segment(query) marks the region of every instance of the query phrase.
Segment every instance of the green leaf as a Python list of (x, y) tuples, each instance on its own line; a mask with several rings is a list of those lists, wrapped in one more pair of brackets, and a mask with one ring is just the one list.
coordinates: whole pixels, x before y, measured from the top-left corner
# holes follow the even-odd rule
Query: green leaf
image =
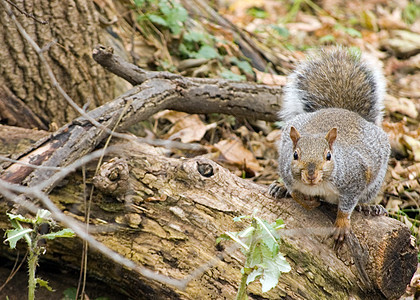
[(238, 237), (243, 238), (250, 238), (253, 233), (254, 233), (255, 229), (255, 228), (251, 226), (249, 227), (248, 227), (242, 231), (238, 233)]
[(258, 227), (260, 228), (261, 232), (261, 240), (269, 249), (274, 255), (278, 252), (278, 244), (279, 236), (276, 230), (267, 222), (257, 217), (255, 217), (255, 219), (258, 223)]
[(226, 235), (230, 237), (229, 238), (240, 244), (244, 249), (245, 251), (249, 251), (249, 246), (242, 242), (238, 237), (238, 233), (234, 232), (225, 232)]
[(69, 288), (67, 288), (67, 289), (63, 291), (64, 298), (61, 300), (76, 300), (77, 289), (73, 287)]
[(249, 255), (247, 262), (247, 266), (251, 268), (252, 268), (263, 263), (263, 255), (262, 250), (260, 246), (258, 246), (253, 249), (253, 250)]
[(168, 24), (166, 20), (160, 16), (153, 14), (149, 14), (151, 15), (148, 15), (149, 20), (153, 23), (158, 25), (162, 25), (163, 26), (168, 27)]
[(74, 237), (75, 235), (75, 234), (72, 229), (66, 228), (56, 232), (50, 233), (42, 235), (41, 238), (50, 239), (50, 240), (61, 237), (62, 238)]
[(323, 44), (331, 43), (335, 42), (335, 37), (333, 35), (329, 34), (324, 36), (319, 39), (319, 42)]
[(291, 268), (289, 264), (281, 253), (277, 253), (279, 254), (274, 258), (276, 259), (268, 260), (264, 261), (264, 263), (260, 265), (264, 270), (263, 274), (260, 279), (262, 286), (262, 292), (266, 292), (268, 291), (277, 285), (281, 273), (290, 272)]
[(271, 29), (272, 28), (281, 36), (285, 38), (288, 38), (290, 36), (290, 32), (289, 31), (286, 27), (275, 25), (271, 25)]
[(35, 223), (38, 224), (44, 223), (51, 220), (51, 212), (47, 210), (43, 209), (39, 209), (35, 218)]
[[(10, 221), (15, 220), (26, 223), (34, 224), (35, 220), (31, 218), (27, 218), (19, 214), (19, 215), (12, 214), (8, 213), (6, 213)], [(13, 223), (12, 224), (13, 226)]]
[(267, 18), (269, 14), (264, 10), (260, 8), (255, 7), (251, 7), (251, 8), (247, 10), (247, 14), (256, 18), (260, 18), (263, 19)]
[(276, 219), (276, 221), (271, 224), (271, 227), (275, 230), (281, 229), (285, 227), (284, 221), (283, 220), (279, 218), (280, 219)]
[(134, 3), (136, 7), (142, 7), (143, 5), (146, 1), (147, 0), (134, 0)]
[(16, 243), (22, 238), (25, 237), (25, 238), (29, 246), (31, 242), (31, 240), (28, 234), (28, 233), (33, 232), (33, 229), (27, 228), (18, 228), (20, 229), (8, 230), (6, 232), (7, 238), (5, 241), (5, 242), (9, 242), (10, 248), (13, 249), (16, 247)]
[(253, 71), (252, 67), (249, 63), (248, 61), (242, 61), (240, 60), (235, 57), (234, 56), (231, 60), (231, 62), (238, 66), (242, 71), (250, 75), (253, 75)]
[(220, 76), (223, 78), (234, 81), (245, 81), (246, 79), (246, 77), (244, 75), (240, 75), (236, 74), (229, 70), (225, 69), (224, 71), (220, 73)]
[(256, 280), (257, 278), (258, 277), (262, 275), (263, 273), (263, 269), (261, 268), (256, 268), (258, 269), (254, 269), (247, 277), (246, 285), (250, 285), (248, 284)]
[(344, 28), (344, 31), (352, 37), (354, 37), (361, 38), (362, 36), (361, 32), (353, 28)]
[(208, 43), (208, 38), (205, 33), (198, 31), (189, 31), (191, 32), (187, 32), (183, 37), (184, 40), (186, 41), (200, 43), (198, 42), (204, 43), (202, 44)]
[(165, 17), (166, 26), (170, 29), (173, 34), (180, 34), (183, 23), (187, 20), (188, 16), (188, 13), (180, 4), (173, 2), (171, 6), (168, 1), (163, 0), (159, 0), (159, 8)]
[(230, 236), (225, 233), (221, 234), (216, 240), (215, 243), (218, 244), (223, 240), (231, 240)]
[(36, 283), (41, 287), (43, 287), (47, 289), (48, 291), (53, 292), (54, 290), (53, 291), (52, 287), (49, 286), (48, 281), (40, 279), (41, 278), (36, 278)]
[(208, 45), (203, 45), (199, 50), (196, 55), (196, 58), (200, 58), (211, 59), (220, 57), (220, 56), (216, 49)]

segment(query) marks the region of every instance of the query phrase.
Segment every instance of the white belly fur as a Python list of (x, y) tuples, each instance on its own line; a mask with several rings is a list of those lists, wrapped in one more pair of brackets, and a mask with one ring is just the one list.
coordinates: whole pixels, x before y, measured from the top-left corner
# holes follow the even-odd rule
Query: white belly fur
[(339, 193), (337, 189), (332, 185), (328, 183), (324, 182), (319, 183), (321, 184), (313, 185), (314, 186), (307, 185), (301, 182), (300, 182), (293, 184), (293, 190), (297, 190), (306, 195), (311, 196), (320, 196), (322, 201), (323, 200), (327, 202), (334, 204), (338, 204), (339, 197)]

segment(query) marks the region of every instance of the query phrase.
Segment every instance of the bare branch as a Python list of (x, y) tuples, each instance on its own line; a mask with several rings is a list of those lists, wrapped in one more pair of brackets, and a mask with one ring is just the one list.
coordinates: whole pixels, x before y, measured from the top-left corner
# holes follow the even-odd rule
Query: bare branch
[(15, 3), (10, 0), (6, 0), (7, 2), (15, 8), (22, 14), (23, 14), (28, 17), (33, 19), (37, 22), (44, 25), (48, 24), (49, 22), (45, 20), (41, 20), (36, 17), (31, 13), (29, 13), (22, 9), (18, 7)]

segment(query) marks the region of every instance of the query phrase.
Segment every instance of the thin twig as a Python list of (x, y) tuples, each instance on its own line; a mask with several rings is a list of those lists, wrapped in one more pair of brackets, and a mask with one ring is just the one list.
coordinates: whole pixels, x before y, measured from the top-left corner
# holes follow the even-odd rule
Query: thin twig
[(49, 24), (49, 22), (45, 20), (41, 20), (36, 17), (31, 13), (29, 13), (24, 10), (20, 8), (13, 2), (9, 0), (6, 0), (7, 2), (15, 8), (22, 14), (28, 17), (33, 19), (37, 22), (44, 25)]
[(17, 160), (12, 159), (2, 156), (0, 156), (0, 161), (6, 161), (22, 165), (30, 167), (36, 169), (42, 169), (46, 170), (59, 171), (63, 169), (60, 167), (53, 167), (36, 165), (32, 164)]

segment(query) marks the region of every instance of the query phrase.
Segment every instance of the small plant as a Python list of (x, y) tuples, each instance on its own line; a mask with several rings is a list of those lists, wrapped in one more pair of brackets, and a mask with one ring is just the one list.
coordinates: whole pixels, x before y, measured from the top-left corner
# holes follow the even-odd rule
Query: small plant
[[(173, 1), (165, 0), (135, 0), (135, 5), (140, 8), (144, 7), (153, 6), (157, 6), (157, 9), (149, 12), (144, 16), (155, 24), (167, 28), (175, 35), (180, 34), (184, 24), (188, 17), (188, 14), (184, 7), (178, 3)], [(138, 21), (142, 20), (143, 16), (139, 16)]]
[[(13, 228), (6, 231), (7, 238), (4, 242), (8, 242), (11, 249), (17, 248), (16, 247), (17, 242), (23, 238), (26, 242), (28, 246), (28, 250), (29, 254), (28, 259), (28, 269), (29, 273), (28, 286), (28, 299), (33, 300), (35, 296), (35, 289), (37, 284), (46, 288), (50, 291), (53, 289), (48, 285), (48, 282), (36, 277), (35, 274), (37, 264), (40, 255), (45, 253), (46, 251), (43, 240), (47, 239), (51, 240), (60, 237), (74, 237), (75, 235), (71, 229), (63, 229), (56, 232), (44, 233), (41, 228), (46, 227), (51, 227), (55, 225), (50, 213), (48, 210), (40, 209), (34, 218), (27, 218), (21, 215), (18, 215), (7, 213), (8, 216)], [(21, 222), (30, 226), (28, 227), (22, 226)]]
[(246, 290), (247, 285), (255, 280), (259, 280), (262, 286), (262, 292), (266, 292), (273, 288), (277, 285), (281, 273), (289, 272), (291, 268), (284, 256), (279, 250), (279, 244), (280, 238), (277, 230), (283, 228), (284, 224), (282, 220), (278, 219), (273, 223), (269, 223), (256, 216), (256, 211), (250, 216), (243, 216), (234, 218), (235, 223), (244, 219), (250, 219), (252, 224), (241, 232), (227, 232), (218, 239), (218, 242), (223, 239), (233, 240), (241, 245), (241, 251), (245, 254), (246, 258), (244, 266), (241, 270), (242, 276), (241, 281), (236, 298), (238, 300), (247, 299)]

